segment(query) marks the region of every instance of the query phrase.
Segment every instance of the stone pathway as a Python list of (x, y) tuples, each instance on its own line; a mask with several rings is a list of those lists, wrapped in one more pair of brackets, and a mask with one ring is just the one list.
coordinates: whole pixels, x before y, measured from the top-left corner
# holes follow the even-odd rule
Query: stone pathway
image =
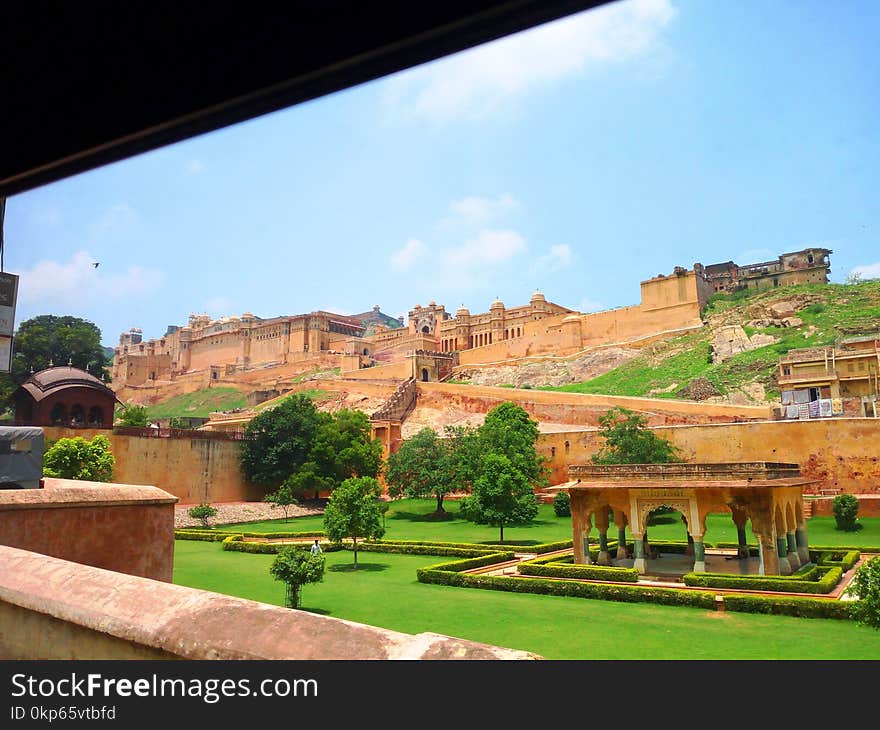
[[(212, 504), (218, 511), (218, 515), (210, 519), (210, 525), (215, 526), (236, 524), (261, 520), (283, 519), (284, 513), (282, 509), (266, 502), (230, 502)], [(202, 521), (188, 517), (188, 510), (194, 505), (175, 505), (175, 529), (186, 527), (202, 527)], [(288, 508), (288, 516), (292, 518), (301, 516), (323, 514), (323, 508), (313, 504), (305, 503), (299, 506), (292, 506)], [(278, 531), (286, 529), (282, 525)]]

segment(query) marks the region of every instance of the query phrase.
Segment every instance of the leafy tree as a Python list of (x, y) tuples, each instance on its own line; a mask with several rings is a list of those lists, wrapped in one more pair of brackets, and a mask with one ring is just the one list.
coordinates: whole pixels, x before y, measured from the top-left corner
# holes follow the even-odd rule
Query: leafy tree
[(70, 316), (41, 315), (22, 322), (15, 334), (11, 372), (0, 374), (0, 395), (6, 403), (15, 389), (25, 381), (31, 374), (49, 367), (51, 363), (55, 365), (67, 365), (69, 361), (73, 366), (87, 371), (102, 380), (107, 373), (107, 357), (100, 343), (101, 333), (97, 326), (86, 320)]
[(354, 476), (377, 476), (381, 463), (381, 443), (371, 438), (371, 427), (365, 414), (359, 411), (343, 410), (334, 415), (318, 411), (309, 397), (296, 393), (271, 410), (264, 412), (252, 419), (246, 430), (247, 439), (242, 443), (241, 462), (244, 475), (255, 484), (272, 487), (286, 483), (296, 493), (301, 494), (311, 489), (331, 491), (347, 478)]
[(678, 449), (665, 439), (656, 435), (647, 428), (647, 419), (623, 407), (613, 407), (599, 418), (599, 432), (606, 444), (591, 458), (594, 464), (628, 464), (671, 463), (681, 461)]
[(499, 527), (502, 543), (504, 526), (530, 522), (537, 515), (537, 498), (533, 491), (547, 483), (547, 471), (544, 460), (535, 447), (539, 432), (537, 424), (523, 408), (506, 401), (488, 412), (484, 423), (471, 435), (464, 434), (462, 444), (457, 452), (458, 468), (466, 480), (471, 480), (472, 494), (461, 501), (460, 515), (478, 524), (488, 524)]
[(44, 476), (89, 481), (109, 482), (112, 478), (113, 469), (115, 462), (109, 439), (103, 435), (97, 435), (89, 441), (82, 437), (64, 438), (59, 439), (45, 452), (43, 462), (43, 472)]
[(385, 479), (388, 485), (389, 494), (393, 497), (407, 496), (413, 498), (425, 498), (432, 497), (436, 499), (436, 513), (444, 513), (443, 502), (444, 496), (455, 489), (453, 458), (453, 440), (440, 439), (432, 428), (426, 426), (414, 436), (403, 443), (398, 450), (388, 456)]
[(505, 402), (489, 411), (483, 424), (477, 430), (477, 439), (479, 443), (479, 450), (483, 453), (493, 453), (505, 455), (512, 466), (519, 470), (536, 488), (546, 483), (546, 470), (543, 456), (538, 453), (535, 446), (539, 433), (537, 422), (532, 419), (524, 409), (511, 402)]
[(853, 602), (851, 610), (853, 616), (860, 624), (880, 629), (880, 557), (874, 557), (864, 562), (856, 571), (850, 586), (849, 591), (857, 596), (859, 600)]
[(475, 481), (472, 494), (462, 500), (460, 511), (465, 518), (478, 524), (486, 524), (500, 528), (499, 542), (504, 543), (504, 525), (519, 525), (528, 523), (534, 519), (538, 511), (538, 502), (532, 483), (526, 475), (503, 454), (489, 453), (484, 459), (480, 476)]
[(377, 476), (382, 463), (382, 449), (379, 441), (372, 439), (370, 423), (366, 415), (360, 411), (345, 409), (331, 416), (321, 413), (322, 417), (305, 463), (290, 476), (290, 485), (300, 494), (310, 489), (331, 491), (347, 478), (355, 476)]
[(381, 513), (379, 509), (379, 498), (381, 494), (381, 486), (374, 477), (353, 477), (346, 480), (334, 490), (324, 512), (324, 525), (327, 536), (335, 542), (340, 542), (345, 538), (353, 539), (354, 566), (357, 570), (357, 538), (379, 539), (384, 535), (385, 530), (381, 523)]
[(570, 496), (567, 492), (561, 491), (555, 495), (553, 502), (553, 506), (555, 514), (560, 517), (571, 516)]
[(835, 529), (842, 531), (854, 531), (858, 530), (860, 526), (857, 522), (857, 515), (859, 507), (859, 503), (858, 498), (851, 494), (844, 493), (836, 496), (832, 502), (832, 512), (835, 519)]
[(217, 509), (209, 504), (200, 504), (189, 509), (188, 514), (191, 518), (201, 520), (203, 525), (205, 528), (209, 527), (209, 518), (213, 517), (217, 515)]
[(118, 425), (129, 427), (148, 427), (149, 422), (146, 407), (138, 405), (130, 405), (122, 409), (118, 417)]
[(283, 511), (285, 520), (287, 520), (289, 507), (298, 504), (293, 491), (288, 481), (285, 481), (276, 491), (265, 496), (264, 501), (271, 503), (275, 506), (281, 507)]
[(245, 430), (246, 440), (242, 441), (241, 458), (242, 470), (246, 478), (257, 485), (277, 487), (292, 475), (298, 472), (308, 458), (320, 424), (330, 416), (318, 412), (310, 398), (300, 394), (295, 394), (286, 399), (273, 409), (260, 413), (251, 420)]
[(292, 609), (297, 609), (300, 604), (301, 589), (304, 584), (322, 582), (324, 576), (325, 568), (324, 554), (313, 555), (309, 550), (293, 546), (289, 546), (280, 549), (270, 567), (270, 572), (274, 579), (284, 582), (287, 586), (286, 595), (286, 606)]

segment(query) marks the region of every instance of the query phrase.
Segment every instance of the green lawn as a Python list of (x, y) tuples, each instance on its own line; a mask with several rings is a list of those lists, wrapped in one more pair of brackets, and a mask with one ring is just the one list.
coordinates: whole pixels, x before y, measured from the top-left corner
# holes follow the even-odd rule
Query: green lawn
[(160, 403), (146, 406), (148, 419), (153, 420), (174, 417), (208, 417), (211, 412), (246, 407), (246, 395), (234, 388), (228, 387), (215, 387), (173, 397)]
[[(429, 631), (507, 647), (528, 650), (552, 659), (880, 659), (880, 632), (851, 622), (717, 612), (691, 608), (629, 604), (585, 599), (518, 594), (420, 584), (416, 579), (417, 568), (444, 560), (438, 557), (367, 553), (359, 554), (360, 570), (351, 571), (351, 552), (326, 553), (328, 569), (323, 583), (304, 586), (302, 609), (409, 633)], [(283, 606), (284, 590), (282, 584), (273, 580), (268, 572), (273, 556), (222, 551), (219, 543), (176, 541), (174, 583)]]

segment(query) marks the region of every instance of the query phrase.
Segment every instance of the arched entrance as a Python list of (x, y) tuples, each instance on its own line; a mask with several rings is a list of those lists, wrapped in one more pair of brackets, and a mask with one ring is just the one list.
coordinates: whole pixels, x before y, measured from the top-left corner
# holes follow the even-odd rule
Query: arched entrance
[(422, 368), (421, 373), (421, 380), (424, 382), (429, 382), (429, 373), (427, 368)]

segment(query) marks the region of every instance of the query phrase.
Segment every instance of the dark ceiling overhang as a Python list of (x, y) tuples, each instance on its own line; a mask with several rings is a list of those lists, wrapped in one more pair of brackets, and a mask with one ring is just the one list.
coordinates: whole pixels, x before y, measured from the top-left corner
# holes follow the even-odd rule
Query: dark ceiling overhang
[(609, 0), (534, 0), (386, 2), (324, 0), (263, 6), (258, 3), (95, 1), (71, 2), (32, 0), (4, 4), (0, 35), (0, 89), (4, 104), (0, 153), (0, 197), (13, 195), (87, 170), (330, 93), (604, 3)]

